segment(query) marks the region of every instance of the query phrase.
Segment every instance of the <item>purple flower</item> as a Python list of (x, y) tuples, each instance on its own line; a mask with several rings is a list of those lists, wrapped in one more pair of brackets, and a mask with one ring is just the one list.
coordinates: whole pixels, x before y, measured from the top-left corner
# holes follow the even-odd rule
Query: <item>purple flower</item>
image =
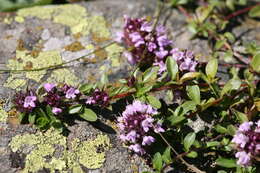
[(38, 101), (34, 91), (29, 91), (25, 93), (21, 92), (17, 93), (14, 97), (14, 102), (15, 106), (20, 112), (24, 112), (27, 113), (32, 111), (36, 106), (36, 104)]
[(140, 144), (133, 144), (135, 145), (131, 145), (130, 144), (129, 149), (132, 150), (137, 153), (141, 155), (145, 154), (145, 150), (142, 148)]
[(162, 25), (160, 25), (156, 27), (157, 36), (158, 35), (162, 35), (166, 33), (166, 30), (164, 26)]
[(65, 97), (69, 99), (74, 99), (77, 95), (78, 94), (81, 92), (79, 90), (72, 87), (70, 88), (66, 91), (66, 96)]
[(123, 54), (127, 59), (130, 64), (133, 65), (137, 63), (137, 61), (133, 56), (132, 54), (128, 52), (124, 52)]
[(197, 64), (198, 63), (189, 58), (185, 58), (184, 60), (180, 65), (180, 70), (184, 71), (185, 70), (194, 72), (195, 70), (195, 68)]
[(240, 152), (237, 152), (235, 156), (237, 159), (238, 157), (237, 163), (238, 165), (247, 166), (250, 164), (251, 159), (250, 154), (249, 154), (244, 151)]
[(140, 30), (143, 31), (147, 32), (151, 32), (153, 29), (152, 23), (146, 22), (144, 22), (141, 26)]
[(144, 148), (141, 147), (143, 146), (150, 145), (156, 140), (150, 135), (152, 134), (156, 131), (154, 127), (158, 127), (162, 128), (159, 130), (163, 131), (161, 124), (157, 123), (151, 116), (157, 114), (157, 111), (149, 105), (143, 103), (137, 100), (131, 104), (127, 105), (125, 111), (123, 112), (121, 117), (118, 117), (118, 123), (117, 125), (120, 131), (120, 139), (128, 145), (129, 145), (129, 149), (130, 149), (139, 154), (144, 154), (145, 152)]
[(143, 138), (142, 145), (151, 145), (154, 141), (155, 143), (155, 139), (151, 136), (144, 136)]
[(236, 143), (238, 145), (242, 148), (244, 148), (246, 144), (249, 140), (249, 138), (243, 134), (241, 133), (237, 133), (232, 140), (232, 142)]
[(252, 160), (255, 158), (260, 156), (260, 134), (258, 125), (259, 121), (254, 123), (254, 122), (249, 121), (251, 122), (245, 122), (240, 125), (237, 131), (232, 140), (232, 142), (236, 144), (236, 148), (238, 151), (236, 154), (236, 158), (238, 158), (237, 164), (244, 166), (249, 166)]
[(123, 42), (124, 34), (123, 32), (116, 32), (116, 35), (114, 40), (119, 43), (122, 43)]
[(88, 97), (86, 101), (86, 104), (90, 104), (92, 105), (96, 104), (102, 106), (102, 107), (106, 107), (109, 103), (109, 98), (108, 94), (104, 91), (98, 90), (100, 89), (95, 89), (93, 93), (92, 92), (91, 96)]
[(47, 83), (45, 84), (44, 85), (44, 89), (48, 92), (52, 91), (52, 89), (56, 87), (56, 85), (51, 83)]
[(171, 42), (173, 41), (170, 41), (167, 37), (167, 35), (163, 35), (159, 37), (158, 36), (157, 40), (160, 47), (168, 46), (173, 43)]
[(168, 55), (168, 51), (163, 49), (164, 48), (160, 48), (160, 50), (155, 52), (156, 55), (160, 60), (163, 59)]
[(252, 125), (253, 125), (253, 122), (245, 122), (240, 125), (238, 130), (242, 132), (245, 132), (250, 130)]
[(35, 102), (37, 99), (37, 97), (35, 96), (26, 96), (24, 102), (24, 108), (32, 107), (33, 108), (36, 106)]
[(141, 124), (144, 131), (147, 132), (148, 132), (151, 127), (153, 127), (153, 124), (152, 124), (154, 120), (155, 119), (148, 117), (150, 118), (145, 118), (147, 119), (143, 120)]
[(153, 49), (154, 51), (157, 47), (157, 45), (155, 43), (151, 42), (149, 42), (148, 45), (148, 51), (153, 52)]
[(62, 109), (57, 107), (53, 107), (52, 110), (52, 112), (56, 115), (62, 112)]

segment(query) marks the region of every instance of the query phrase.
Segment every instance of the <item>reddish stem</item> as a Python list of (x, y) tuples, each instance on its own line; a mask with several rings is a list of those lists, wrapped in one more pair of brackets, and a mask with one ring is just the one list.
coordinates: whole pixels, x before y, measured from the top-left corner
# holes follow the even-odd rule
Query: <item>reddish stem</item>
[(239, 15), (247, 12), (253, 8), (259, 5), (260, 5), (260, 3), (256, 3), (258, 4), (242, 9), (237, 11), (233, 13), (232, 13), (223, 19), (226, 20), (230, 20), (230, 19)]
[(185, 10), (187, 9), (183, 8), (181, 5), (177, 6), (177, 7), (187, 18), (191, 19), (193, 17)]

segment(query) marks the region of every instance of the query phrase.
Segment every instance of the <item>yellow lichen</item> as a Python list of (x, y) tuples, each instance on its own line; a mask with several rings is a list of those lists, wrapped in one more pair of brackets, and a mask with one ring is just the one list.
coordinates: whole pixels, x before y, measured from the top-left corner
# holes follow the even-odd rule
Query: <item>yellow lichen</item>
[(0, 108), (0, 122), (6, 122), (8, 117), (8, 115), (3, 109), (1, 105)]
[(115, 44), (108, 46), (105, 50), (107, 51), (108, 55), (108, 59), (112, 60), (111, 61), (111, 63), (112, 67), (116, 67), (120, 66), (120, 62), (122, 62), (121, 59), (121, 51), (122, 53), (124, 49), (123, 47), (116, 44)]
[(85, 48), (79, 41), (75, 41), (75, 42), (69, 45), (65, 46), (65, 50), (73, 52), (76, 52), (84, 49)]
[[(18, 135), (12, 138), (12, 140), (9, 145), (12, 151), (15, 152), (19, 150), (21, 152), (24, 147), (33, 147), (32, 151), (26, 156), (25, 167), (22, 171), (24, 173), (32, 172), (36, 172), (44, 168), (49, 169), (51, 173), (53, 173), (56, 171), (62, 172), (66, 172), (70, 170), (73, 172), (81, 173), (85, 172), (81, 169), (81, 165), (82, 165), (90, 169), (96, 169), (101, 167), (105, 160), (105, 151), (109, 150), (110, 144), (109, 138), (105, 135), (99, 135), (94, 139), (81, 142), (77, 137), (70, 143), (67, 142), (65, 137), (58, 132), (53, 129), (49, 129), (46, 133), (38, 132), (36, 134), (32, 134)], [(60, 152), (60, 157), (58, 158), (54, 156), (54, 152), (58, 146), (64, 148)], [(67, 149), (69, 144), (70, 148), (71, 149)]]
[[(38, 56), (37, 57), (33, 57), (29, 51), (21, 51), (17, 50), (16, 53), (16, 59), (10, 59), (8, 62), (7, 67), (13, 70), (27, 70), (32, 68), (35, 69), (51, 66), (62, 63), (62, 60), (59, 52), (57, 51), (53, 51), (39, 52)], [(12, 88), (13, 89), (17, 89), (21, 88), (25, 85), (27, 80), (29, 79), (33, 80), (37, 82), (40, 82), (42, 78), (46, 73), (48, 71), (44, 70), (39, 70), (41, 71), (37, 71), (25, 72), (21, 74), (13, 74), (9, 77), (4, 85), (6, 87)], [(52, 81), (55, 82), (67, 82), (71, 85), (75, 85), (76, 81), (77, 81), (77, 77), (67, 69), (58, 69), (53, 72), (50, 80), (53, 79), (57, 79), (57, 81)], [(28, 67), (30, 66), (31, 68)]]
[(23, 23), (24, 22), (24, 18), (20, 16), (16, 16), (14, 20), (19, 23)]
[(96, 33), (97, 37), (105, 39), (109, 39), (110, 37), (110, 33), (108, 29), (107, 24), (105, 20), (102, 16), (88, 16), (88, 14), (85, 8), (79, 5), (73, 4), (70, 4), (66, 5), (55, 6), (43, 7), (35, 7), (24, 9), (19, 10), (16, 14), (20, 17), (36, 17), (42, 19), (49, 19), (53, 20), (53, 22), (65, 25), (70, 27), (71, 29), (72, 34), (75, 34), (82, 33), (82, 35), (89, 35), (90, 33), (91, 32)]

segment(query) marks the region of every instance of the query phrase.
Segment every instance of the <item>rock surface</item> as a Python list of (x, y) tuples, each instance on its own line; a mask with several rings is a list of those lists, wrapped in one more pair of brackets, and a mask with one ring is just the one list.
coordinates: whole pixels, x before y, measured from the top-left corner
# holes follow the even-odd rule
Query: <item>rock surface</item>
[[(28, 125), (18, 125), (17, 119), (12, 117), (10, 111), (10, 99), (15, 91), (23, 89), (28, 86), (36, 88), (44, 82), (64, 82), (76, 86), (83, 82), (94, 82), (100, 79), (102, 73), (108, 73), (110, 82), (125, 76), (131, 68), (121, 55), (123, 48), (115, 44), (109, 46), (92, 54), (89, 53), (108, 44), (112, 39), (116, 32), (122, 28), (124, 14), (133, 17), (153, 16), (156, 8), (156, 0), (147, 0), (143, 1), (137, 0), (98, 0), (78, 4), (55, 6), (36, 7), (20, 10), (16, 13), (8, 13), (0, 14), (0, 65), (1, 69), (19, 70), (41, 68), (67, 62), (85, 56), (82, 60), (67, 64), (68, 68), (30, 72), (8, 73), (0, 74), (0, 97), (3, 102), (0, 109), (0, 173), (27, 172), (106, 172), (116, 173), (141, 172), (148, 167), (142, 159), (135, 156), (131, 156), (116, 138), (115, 131), (110, 127), (114, 125), (107, 121), (110, 130), (101, 130), (95, 125), (84, 122), (78, 122), (69, 128), (70, 132), (67, 138), (50, 130), (45, 133), (40, 132)], [(204, 61), (210, 53), (206, 41), (198, 40), (189, 40), (191, 34), (185, 29), (185, 18), (177, 12), (170, 9), (163, 14), (161, 21), (166, 21), (167, 27), (173, 38), (176, 47), (192, 49), (195, 53), (204, 55)], [(260, 27), (249, 20), (247, 23), (234, 29), (237, 35), (244, 33), (241, 40), (248, 41), (253, 39), (260, 43), (259, 35)], [(48, 152), (43, 148), (49, 148)], [(94, 149), (88, 152), (89, 148)]]

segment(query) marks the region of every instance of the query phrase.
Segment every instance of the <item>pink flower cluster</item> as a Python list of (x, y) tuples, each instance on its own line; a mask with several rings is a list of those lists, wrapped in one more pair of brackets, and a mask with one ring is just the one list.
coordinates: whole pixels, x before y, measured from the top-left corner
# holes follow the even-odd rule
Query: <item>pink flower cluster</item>
[(21, 112), (25, 112), (27, 113), (32, 112), (32, 111), (36, 106), (38, 102), (38, 100), (34, 91), (28, 91), (25, 93), (21, 92), (17, 93), (14, 97), (14, 102), (16, 106), (17, 109)]
[(131, 104), (126, 106), (126, 108), (121, 117), (118, 118), (118, 123), (117, 125), (120, 131), (120, 139), (128, 145), (129, 145), (129, 149), (134, 151), (134, 152), (142, 155), (146, 153), (144, 147), (150, 145), (154, 142), (155, 142), (155, 138), (151, 135), (155, 132), (155, 133), (164, 132), (164, 129), (162, 128), (160, 123), (156, 122), (152, 116), (153, 115), (157, 114), (157, 111), (154, 109), (149, 105), (142, 103), (139, 101), (135, 101)]
[(251, 122), (245, 122), (240, 125), (235, 135), (232, 140), (232, 142), (236, 144), (238, 149), (238, 151), (235, 156), (238, 158), (237, 164), (241, 165), (242, 166), (248, 166), (251, 164), (251, 160), (255, 157), (259, 157), (260, 153), (260, 120), (257, 120), (259, 121), (255, 123), (250, 121)]
[(198, 62), (194, 59), (194, 55), (189, 51), (181, 51), (176, 48), (172, 49), (172, 41), (168, 37), (165, 27), (161, 25), (156, 26), (158, 27), (153, 28), (153, 23), (146, 20), (147, 19), (141, 18), (133, 19), (125, 16), (125, 23), (124, 28), (122, 32), (117, 33), (116, 41), (120, 43), (124, 43), (128, 51), (124, 53), (130, 63), (133, 64), (142, 63), (147, 64), (152, 64), (160, 67), (160, 74), (166, 70), (165, 62), (167, 57), (172, 56), (177, 62), (181, 71), (195, 71), (196, 66)]
[(71, 87), (65, 84), (62, 88), (58, 88), (55, 84), (50, 83), (46, 83), (45, 85), (44, 83), (44, 88), (47, 94), (44, 96), (44, 100), (48, 105), (52, 106), (52, 111), (55, 115), (59, 114), (63, 112), (62, 108), (63, 106), (63, 102), (62, 102), (64, 97), (68, 99), (73, 99), (77, 97), (80, 93), (81, 92), (77, 89), (73, 87)]
[(99, 89), (95, 89), (91, 96), (88, 97), (86, 103), (86, 104), (95, 105), (100, 105), (104, 107), (108, 105), (109, 103), (109, 98), (108, 94), (104, 91), (102, 91)]

